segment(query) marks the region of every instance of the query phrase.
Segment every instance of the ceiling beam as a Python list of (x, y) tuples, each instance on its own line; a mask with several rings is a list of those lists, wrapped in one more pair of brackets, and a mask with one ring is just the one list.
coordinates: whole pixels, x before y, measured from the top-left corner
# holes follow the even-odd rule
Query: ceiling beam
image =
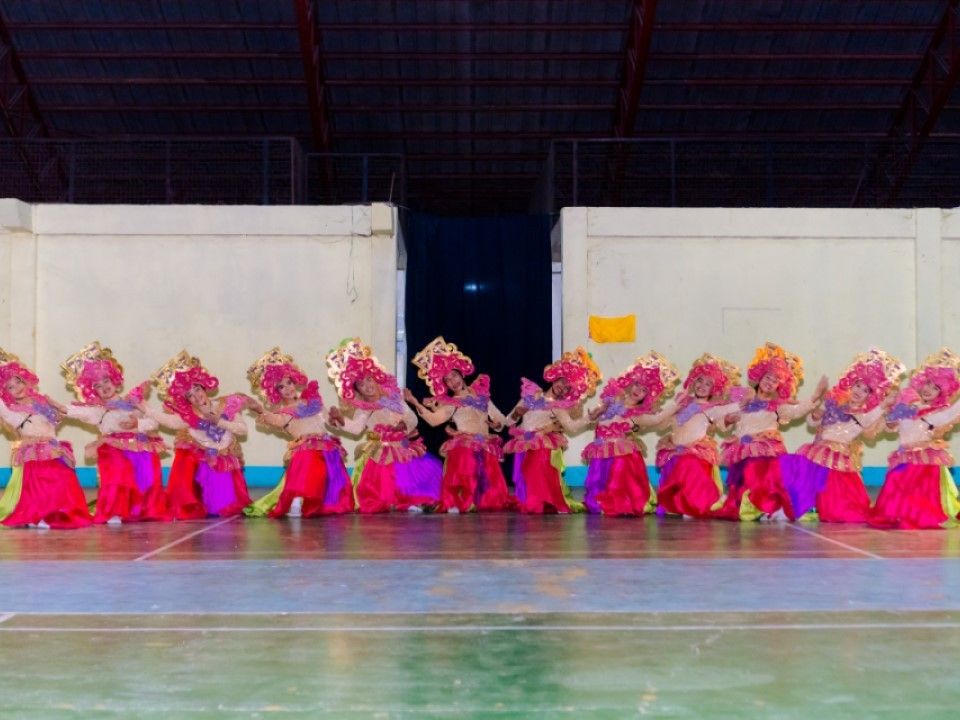
[(938, 23), (934, 29), (928, 46), (907, 88), (902, 101), (895, 113), (887, 136), (899, 142), (884, 145), (877, 156), (865, 164), (863, 172), (851, 200), (851, 206), (859, 205), (866, 189), (872, 187), (877, 190), (888, 183), (888, 188), (880, 204), (888, 206), (895, 203), (900, 192), (909, 178), (918, 155), (947, 105), (960, 77), (960, 0), (948, 0)]
[(648, 60), (657, 5), (657, 0), (633, 0), (630, 13), (629, 28), (625, 45), (625, 54), (621, 76), (613, 132), (616, 137), (627, 137), (632, 135)]
[(296, 14), (309, 108), (314, 145), (314, 150), (318, 152), (329, 152), (331, 144), (326, 92), (326, 80), (324, 71), (320, 32), (317, 19), (317, 5), (320, 0), (293, 0)]

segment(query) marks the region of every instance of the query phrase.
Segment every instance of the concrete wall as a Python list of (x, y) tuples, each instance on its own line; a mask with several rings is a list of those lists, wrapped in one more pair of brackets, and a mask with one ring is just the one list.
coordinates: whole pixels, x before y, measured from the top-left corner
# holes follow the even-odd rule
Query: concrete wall
[[(808, 375), (800, 393), (809, 393), (822, 373), (835, 379), (855, 354), (875, 344), (896, 355), (910, 367), (945, 343), (960, 350), (960, 288), (954, 279), (960, 264), (960, 218), (956, 212), (942, 210), (573, 208), (562, 211), (563, 267), (563, 347), (583, 345), (590, 350), (607, 377), (620, 373), (636, 356), (657, 348), (685, 373), (693, 360), (706, 350), (725, 357), (744, 369), (757, 346), (770, 339), (803, 357)], [(626, 344), (598, 344), (588, 340), (588, 315), (617, 316), (631, 313), (638, 315), (637, 342)], [(882, 441), (865, 455), (866, 465), (882, 466), (894, 442)], [(786, 444), (792, 449), (810, 437), (804, 426), (789, 430)], [(568, 463), (577, 464), (586, 437), (581, 435), (568, 452)]]
[[(0, 201), (0, 344), (37, 369), (43, 391), (64, 402), (71, 398), (58, 366), (67, 356), (95, 338), (111, 348), (125, 368), (128, 388), (141, 381), (183, 347), (196, 354), (221, 381), (221, 392), (251, 391), (244, 372), (250, 363), (275, 344), (294, 356), (310, 376), (319, 378), (326, 403), (335, 402), (335, 393), (326, 378), (325, 353), (344, 337), (358, 335), (372, 343), (382, 361), (393, 368), (396, 332), (396, 213), (388, 206), (301, 207), (291, 206), (142, 206), (26, 205), (17, 201)], [(252, 431), (243, 448), (249, 466), (280, 465), (285, 442), (277, 436)], [(61, 436), (81, 446), (93, 437), (81, 428), (67, 426)], [(7, 465), (7, 439), (0, 441), (0, 466)]]

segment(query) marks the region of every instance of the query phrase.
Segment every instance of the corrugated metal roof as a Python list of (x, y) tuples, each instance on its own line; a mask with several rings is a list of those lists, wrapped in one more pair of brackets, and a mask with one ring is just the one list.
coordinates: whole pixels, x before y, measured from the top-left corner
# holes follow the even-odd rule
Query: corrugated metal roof
[[(410, 201), (424, 205), (470, 206), (474, 211), (523, 210), (554, 137), (610, 137), (614, 132), (632, 8), (631, 0), (324, 0), (314, 4), (332, 152), (396, 152), (408, 155)], [(49, 0), (4, 5), (2, 15), (49, 134), (55, 137), (293, 135), (309, 146), (314, 140), (295, 0), (154, 0), (150, 2)], [(888, 133), (948, 3), (944, 0), (663, 0), (659, 1), (632, 135), (643, 137), (785, 137), (800, 140), (818, 136), (882, 137)], [(960, 135), (957, 90), (936, 122), (933, 136)]]

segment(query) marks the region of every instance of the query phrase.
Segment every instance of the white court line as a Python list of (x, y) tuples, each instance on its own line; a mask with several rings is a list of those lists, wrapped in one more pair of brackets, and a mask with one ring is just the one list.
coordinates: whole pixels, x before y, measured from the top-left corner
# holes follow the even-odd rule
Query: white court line
[(708, 624), (690, 625), (641, 626), (623, 625), (474, 625), (426, 626), (291, 626), (238, 627), (214, 626), (133, 627), (75, 627), (58, 628), (50, 627), (0, 626), (0, 634), (14, 632), (47, 633), (275, 633), (432, 633), (539, 632), (626, 632), (639, 633), (725, 631), (837, 631), (847, 630), (960, 629), (960, 622), (936, 622), (930, 623), (821, 623), (712, 625)]
[(788, 523), (788, 527), (793, 529), (816, 537), (849, 550), (866, 556), (875, 559), (884, 560), (882, 556), (876, 554), (834, 539), (813, 531), (794, 523)]
[(142, 561), (159, 554), (166, 550), (194, 537), (226, 524), (234, 520), (239, 516), (232, 516), (221, 521), (207, 526), (184, 536), (178, 539), (152, 551), (138, 557), (133, 560), (135, 562)]
[(16, 616), (16, 613), (7, 613), (0, 615), (0, 624), (2, 624)]

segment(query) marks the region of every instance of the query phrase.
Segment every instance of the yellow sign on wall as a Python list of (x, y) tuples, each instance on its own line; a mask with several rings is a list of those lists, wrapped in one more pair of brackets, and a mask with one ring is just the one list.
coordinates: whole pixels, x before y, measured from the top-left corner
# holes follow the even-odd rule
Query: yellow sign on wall
[(634, 342), (636, 338), (636, 317), (633, 313), (622, 317), (611, 317), (589, 316), (589, 338), (598, 343)]

